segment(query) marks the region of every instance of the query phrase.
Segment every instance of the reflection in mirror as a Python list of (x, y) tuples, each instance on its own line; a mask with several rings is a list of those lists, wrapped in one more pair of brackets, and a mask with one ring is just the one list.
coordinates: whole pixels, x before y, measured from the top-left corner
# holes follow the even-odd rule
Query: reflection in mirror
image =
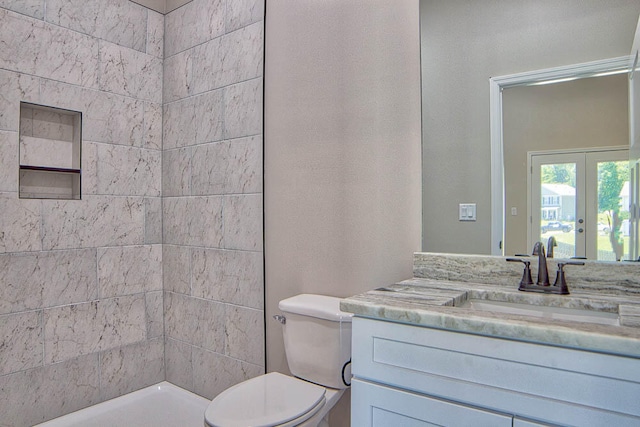
[[(504, 198), (505, 207), (504, 218), (505, 229), (503, 249), (505, 254), (527, 253), (536, 241), (546, 242), (552, 235), (557, 242), (556, 257), (586, 257), (590, 259), (614, 261), (623, 258), (623, 253), (613, 248), (612, 243), (625, 242), (628, 250), (628, 226), (621, 231), (623, 219), (628, 221), (628, 203), (623, 203), (622, 193), (626, 181), (628, 190), (628, 95), (626, 73), (549, 84), (509, 87), (502, 91), (503, 115)], [(620, 163), (603, 162), (610, 158)]]
[[(526, 0), (493, 0), (476, 7), (472, 2), (420, 0), (421, 34), (423, 169), (423, 250), (429, 252), (496, 254), (502, 252), (499, 246), (501, 238), (493, 238), (491, 181), (493, 171), (502, 171), (502, 161), (492, 166), (489, 100), (490, 96), (489, 78), (519, 73), (630, 55), (632, 37), (637, 25), (640, 0), (564, 0), (560, 2), (533, 2)], [(476, 203), (476, 221), (459, 221), (459, 204)], [(501, 210), (503, 200), (498, 196)]]
[[(503, 166), (492, 172), (494, 240), (499, 240), (505, 254), (522, 253), (536, 241), (544, 241), (553, 236), (559, 247), (558, 255), (615, 261), (629, 258), (628, 198), (624, 199), (622, 191), (629, 179), (628, 164), (622, 161), (628, 158), (628, 93), (627, 74), (630, 60), (626, 57), (493, 78), (491, 82), (492, 161)], [(607, 240), (611, 247), (604, 250)], [(518, 217), (518, 210), (525, 214)], [(606, 222), (608, 230), (604, 233)]]

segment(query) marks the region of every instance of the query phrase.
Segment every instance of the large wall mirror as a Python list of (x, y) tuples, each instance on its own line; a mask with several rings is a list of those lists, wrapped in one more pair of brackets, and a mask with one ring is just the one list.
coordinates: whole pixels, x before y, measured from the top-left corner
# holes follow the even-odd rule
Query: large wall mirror
[[(560, 182), (558, 186), (548, 186), (548, 167), (541, 167), (545, 187), (554, 187), (538, 201), (540, 219), (535, 223), (526, 221), (532, 203), (530, 177), (523, 172), (532, 165), (548, 164), (540, 154), (567, 155), (586, 149), (598, 152), (613, 151), (628, 158), (629, 140), (627, 75), (615, 73), (629, 65), (628, 60), (640, 11), (640, 0), (586, 1), (578, 0), (529, 2), (522, 0), (490, 0), (471, 7), (468, 2), (456, 1), (420, 0), (423, 121), (423, 250), (428, 252), (506, 254), (530, 252), (531, 241), (539, 237), (555, 237), (559, 257), (567, 247), (566, 237), (578, 235), (581, 225), (579, 212), (561, 212), (550, 202), (558, 202), (569, 184), (574, 184), (575, 178)], [(568, 114), (564, 121), (575, 128), (582, 127), (583, 134), (565, 146), (548, 133), (552, 128), (561, 133), (559, 115), (552, 113), (572, 99), (584, 107), (589, 85), (601, 99), (600, 112), (592, 108), (589, 113), (601, 118), (605, 126), (597, 131), (587, 130)], [(597, 214), (589, 226), (606, 244), (608, 227), (630, 233), (630, 213), (617, 211), (615, 220)], [(497, 155), (492, 146), (491, 98), (499, 95), (505, 109), (501, 117), (510, 127), (499, 129), (505, 144)], [(475, 204), (476, 221), (460, 221), (460, 204)], [(535, 80), (559, 80), (562, 69), (572, 81), (563, 83), (530, 85)], [(605, 260), (632, 258), (633, 249), (619, 250)], [(532, 127), (546, 115), (555, 119), (555, 123), (544, 124), (534, 132)], [(574, 250), (573, 256), (598, 257), (584, 244), (585, 250)], [(501, 77), (519, 76), (523, 81), (512, 85)], [(507, 146), (516, 136), (525, 149)], [(498, 83), (498, 92), (491, 94), (491, 78)], [(492, 186), (501, 181), (501, 192), (492, 194)], [(547, 76), (533, 74), (550, 70), (556, 70)], [(592, 125), (596, 122), (584, 116), (582, 122)], [(550, 99), (551, 107), (540, 104), (545, 98)], [(575, 64), (592, 64), (588, 71)], [(493, 215), (498, 206), (502, 215)], [(528, 73), (531, 81), (523, 83)]]

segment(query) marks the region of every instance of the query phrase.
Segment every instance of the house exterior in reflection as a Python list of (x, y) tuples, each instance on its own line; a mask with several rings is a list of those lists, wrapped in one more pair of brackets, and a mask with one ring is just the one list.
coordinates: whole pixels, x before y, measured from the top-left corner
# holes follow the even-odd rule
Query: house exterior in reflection
[(575, 188), (566, 184), (541, 184), (541, 190), (542, 200), (541, 209), (542, 219), (551, 221), (556, 220), (574, 220), (576, 205), (575, 201), (576, 195)]

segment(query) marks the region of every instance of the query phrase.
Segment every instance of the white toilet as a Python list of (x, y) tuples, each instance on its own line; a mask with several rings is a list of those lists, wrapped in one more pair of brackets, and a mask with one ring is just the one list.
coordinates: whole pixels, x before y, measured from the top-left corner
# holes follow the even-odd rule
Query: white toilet
[(247, 380), (226, 390), (213, 399), (205, 411), (205, 427), (244, 427), (301, 426), (308, 427), (327, 426), (328, 413), (349, 386), (351, 375), (350, 363), (351, 353), (351, 314), (339, 310), (340, 299), (322, 295), (302, 294), (280, 301), (279, 306), (284, 315), (275, 317), (283, 323), (285, 350), (290, 371), (295, 376), (288, 376), (275, 372)]

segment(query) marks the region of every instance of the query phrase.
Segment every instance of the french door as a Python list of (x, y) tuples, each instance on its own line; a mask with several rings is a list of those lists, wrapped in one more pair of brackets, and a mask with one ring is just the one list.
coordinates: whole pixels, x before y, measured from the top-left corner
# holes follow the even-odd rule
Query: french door
[(628, 217), (629, 165), (628, 148), (621, 148), (598, 150), (600, 149), (566, 152), (537, 152), (529, 154), (530, 174), (530, 196), (529, 217), (530, 221), (528, 246), (532, 247), (534, 242), (541, 241), (548, 247), (550, 238), (555, 241), (554, 256), (560, 258), (580, 257), (589, 259), (614, 261), (629, 258), (629, 222)]

